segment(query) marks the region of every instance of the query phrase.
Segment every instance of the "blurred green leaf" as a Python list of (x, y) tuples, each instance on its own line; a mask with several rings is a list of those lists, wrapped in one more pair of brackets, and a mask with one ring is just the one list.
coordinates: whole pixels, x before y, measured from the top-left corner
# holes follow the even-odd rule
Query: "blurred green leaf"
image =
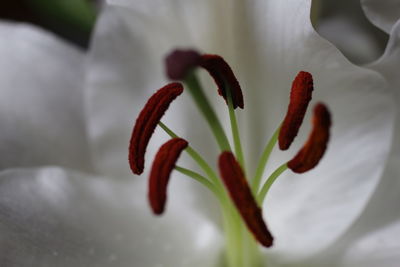
[(96, 10), (93, 3), (86, 0), (28, 0), (28, 2), (37, 13), (45, 17), (45, 19), (50, 20), (55, 23), (69, 24), (73, 26), (79, 27), (79, 29), (89, 33), (93, 27), (96, 17)]

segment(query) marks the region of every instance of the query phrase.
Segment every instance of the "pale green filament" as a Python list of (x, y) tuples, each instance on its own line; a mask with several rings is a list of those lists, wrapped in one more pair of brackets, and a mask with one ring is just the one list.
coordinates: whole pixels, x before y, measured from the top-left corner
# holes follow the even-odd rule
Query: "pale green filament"
[(176, 170), (185, 175), (199, 182), (205, 186), (212, 192), (214, 193), (217, 198), (219, 198), (221, 197), (220, 193), (214, 185), (213, 183), (203, 176), (191, 170), (179, 166), (175, 166), (175, 170)]
[(264, 201), (267, 194), (272, 185), (281, 174), (288, 169), (287, 163), (284, 163), (275, 170), (266, 181), (262, 187), (259, 194), (258, 193), (257, 200), (260, 205), (264, 202)]
[(231, 151), (230, 145), (223, 128), (215, 112), (209, 103), (205, 95), (201, 85), (194, 72), (188, 74), (184, 81), (188, 88), (190, 93), (193, 97), (194, 101), (208, 123), (212, 131), (221, 150), (222, 151)]
[[(217, 175), (214, 171), (198, 152), (195, 150), (189, 145), (188, 146), (185, 150), (185, 152), (189, 154), (191, 157), (199, 166), (204, 172), (212, 181), (217, 187), (218, 191), (224, 191), (224, 189), (220, 180)], [(168, 135), (169, 135), (173, 138), (175, 138), (179, 137), (179, 136), (163, 123), (160, 120), (159, 125)]]
[(254, 179), (252, 181), (252, 188), (253, 194), (256, 194), (258, 191), (263, 173), (267, 164), (272, 151), (277, 142), (280, 130), (279, 126), (275, 131), (273, 135), (267, 144), (262, 154), (258, 164), (257, 167)]
[(234, 109), (233, 104), (232, 94), (229, 88), (229, 86), (225, 86), (228, 88), (226, 91), (228, 103), (229, 114), (231, 126), (232, 135), (234, 143), (235, 153), (236, 156), (242, 168), (244, 173), (246, 173), (244, 155), (243, 157), (243, 152), (240, 138), (240, 134)]

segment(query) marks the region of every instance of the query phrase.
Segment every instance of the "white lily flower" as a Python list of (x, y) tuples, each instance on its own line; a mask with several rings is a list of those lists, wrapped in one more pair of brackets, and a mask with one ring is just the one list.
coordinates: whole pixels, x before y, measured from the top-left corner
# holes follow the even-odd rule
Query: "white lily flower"
[[(16, 72), (3, 67), (0, 86), (6, 96), (12, 96), (14, 88), (22, 88), (21, 94), (32, 93), (35, 97), (41, 90), (61, 90), (54, 99), (45, 91), (36, 102), (4, 102), (5, 114), (14, 114), (24, 122), (37, 113), (38, 123), (23, 132), (46, 134), (46, 139), (61, 138), (66, 148), (51, 145), (46, 149), (39, 145), (41, 138), (30, 140), (31, 135), (21, 137), (22, 150), (14, 147), (4, 153), (18, 156), (4, 165), (0, 181), (0, 224), (2, 253), (0, 263), (6, 266), (202, 266), (219, 266), (224, 248), (223, 233), (216, 216), (206, 208), (218, 202), (199, 198), (209, 195), (205, 192), (193, 190), (191, 181), (174, 173), (170, 187), (168, 210), (162, 218), (156, 218), (150, 214), (146, 198), (146, 177), (132, 177), (127, 160), (128, 141), (134, 119), (150, 94), (166, 82), (162, 62), (165, 55), (176, 47), (188, 46), (223, 55), (230, 62), (242, 85), (247, 106), (241, 118), (250, 170), (267, 140), (284, 116), (291, 82), (298, 70), (307, 70), (313, 74), (315, 85), (314, 98), (328, 103), (334, 117), (332, 137), (326, 156), (316, 169), (299, 177), (286, 172), (274, 185), (265, 204), (265, 217), (276, 240), (273, 248), (263, 250), (265, 266), (322, 266), (368, 266), (364, 259), (378, 260), (388, 248), (383, 244), (371, 246), (379, 237), (397, 233), (399, 227), (383, 229), (379, 220), (369, 219), (368, 211), (376, 212), (373, 203), (382, 199), (378, 186), (390, 150), (393, 118), (392, 92), (387, 90), (385, 81), (378, 72), (353, 66), (331, 45), (316, 34), (309, 21), (310, 1), (254, 1), (250, 3), (213, 1), (111, 1), (100, 18), (94, 37), (85, 96), (86, 124), (89, 135), (87, 147), (80, 102), (82, 96), (79, 91), (65, 93), (65, 88), (78, 88), (81, 63), (80, 53), (37, 31), (22, 29), (26, 34), (9, 26), (0, 29), (8, 34), (0, 48), (4, 62), (16, 63), (15, 68), (33, 68), (22, 60), (49, 62), (47, 67), (34, 68), (44, 78), (37, 80), (37, 75), (17, 80), (9, 74)], [(168, 113), (166, 123), (216, 162), (215, 144), (198, 135), (208, 132), (192, 107), (177, 103)], [(153, 155), (155, 150), (168, 136), (158, 131), (147, 155)], [(32, 141), (39, 148), (32, 151), (32, 161), (18, 161)], [(21, 44), (21, 38), (30, 44), (22, 56), (15, 52), (15, 43)], [(276, 166), (291, 155), (274, 153), (271, 165)], [(4, 128), (11, 129), (16, 124), (5, 116), (0, 118)], [(384, 266), (396, 266), (398, 259), (394, 253)], [(50, 126), (61, 122), (66, 132), (58, 132)], [(64, 82), (66, 68), (73, 76)], [(57, 120), (71, 112), (71, 120)], [(392, 210), (381, 210), (383, 215), (393, 214)], [(225, 104), (216, 98), (221, 111)], [(50, 46), (57, 51), (49, 57)], [(11, 137), (6, 136), (1, 142), (6, 144)], [(29, 106), (39, 109), (26, 113)], [(362, 227), (366, 221), (373, 228)], [(56, 73), (48, 75), (50, 66)], [(209, 97), (216, 93), (213, 86)], [(42, 103), (50, 104), (41, 110)], [(17, 87), (11, 82), (21, 82)]]

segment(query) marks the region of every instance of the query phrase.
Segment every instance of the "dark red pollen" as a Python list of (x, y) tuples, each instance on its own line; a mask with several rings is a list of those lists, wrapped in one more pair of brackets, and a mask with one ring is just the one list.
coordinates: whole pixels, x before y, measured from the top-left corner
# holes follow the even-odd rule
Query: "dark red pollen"
[(129, 161), (132, 172), (136, 174), (142, 174), (144, 167), (144, 158), (147, 146), (152, 135), (157, 125), (173, 100), (183, 92), (183, 86), (179, 83), (171, 83), (158, 90), (156, 93), (152, 95), (140, 113), (137, 119), (131, 135), (129, 150)]
[(199, 65), (201, 56), (197, 51), (193, 50), (181, 50), (177, 49), (172, 52), (165, 58), (166, 70), (167, 77), (172, 80), (183, 80), (191, 70), (195, 68)]
[(290, 96), (290, 101), (286, 115), (281, 127), (279, 135), (279, 146), (281, 150), (287, 150), (297, 135), (300, 127), (303, 121), (309, 102), (311, 101), (313, 88), (313, 79), (311, 74), (307, 72), (300, 71), (294, 80), (292, 86)]
[(298, 173), (303, 173), (315, 167), (319, 162), (323, 156), (326, 150), (330, 135), (331, 120), (331, 116), (329, 111), (327, 107), (322, 103), (318, 103), (314, 108), (313, 119), (313, 128), (310, 135), (308, 139), (302, 148), (293, 159), (288, 162), (288, 166), (293, 172)]
[(230, 90), (234, 109), (238, 108), (236, 107), (244, 108), (244, 103), (242, 91), (240, 86), (232, 70), (228, 64), (221, 56), (205, 54), (201, 56), (200, 66), (207, 70), (214, 80), (218, 87), (218, 92), (225, 100), (227, 103), (227, 90)]
[(226, 186), (233, 201), (247, 226), (254, 236), (263, 246), (268, 247), (272, 246), (273, 242), (273, 238), (268, 229), (262, 217), (262, 211), (258, 206), (254, 198), (246, 180), (243, 172), (239, 164), (231, 152), (223, 152), (219, 158), (219, 166), (220, 174)]
[(170, 140), (161, 146), (154, 159), (150, 175), (149, 182), (149, 190), (148, 195), (151, 207), (154, 213), (158, 215), (162, 214), (165, 208), (165, 204), (167, 199), (167, 188), (171, 173), (174, 168), (177, 161), (182, 151), (188, 146), (188, 142), (186, 140), (179, 138), (175, 138)]

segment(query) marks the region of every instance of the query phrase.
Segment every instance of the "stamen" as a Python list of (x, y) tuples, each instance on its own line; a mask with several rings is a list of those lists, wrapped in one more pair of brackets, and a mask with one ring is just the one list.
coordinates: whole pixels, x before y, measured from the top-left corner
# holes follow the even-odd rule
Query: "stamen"
[(228, 105), (228, 99), (227, 90), (230, 90), (234, 109), (238, 107), (243, 109), (244, 105), (243, 95), (239, 84), (232, 70), (226, 61), (221, 56), (208, 54), (200, 55), (196, 50), (181, 50), (177, 49), (170, 53), (165, 59), (167, 77), (173, 80), (185, 80), (190, 72), (198, 66), (202, 67), (209, 72), (215, 81), (218, 87), (218, 92), (225, 100)]
[(226, 61), (221, 57), (217, 55), (212, 55), (206, 54), (201, 56), (200, 66), (207, 70), (211, 76), (212, 76), (218, 87), (218, 92), (225, 100), (228, 104), (227, 94), (227, 90), (231, 90), (232, 101), (233, 103), (233, 108), (236, 109), (237, 107), (244, 108), (244, 103), (242, 91), (240, 86), (232, 70)]
[(171, 173), (174, 168), (177, 161), (182, 151), (188, 146), (188, 142), (186, 140), (179, 138), (175, 138), (170, 140), (161, 146), (154, 159), (150, 175), (149, 184), (149, 191), (148, 195), (151, 207), (154, 213), (158, 215), (162, 214), (164, 210), (167, 197), (166, 192)]
[(148, 143), (157, 125), (172, 101), (183, 92), (183, 86), (179, 83), (171, 83), (158, 90), (148, 101), (140, 113), (137, 119), (131, 136), (129, 150), (129, 161), (132, 172), (136, 174), (142, 174), (144, 167), (144, 157)]
[(175, 50), (165, 58), (166, 68), (166, 73), (168, 78), (172, 80), (184, 80), (188, 74), (191, 70), (199, 65), (201, 56), (197, 51), (193, 50)]
[(287, 150), (295, 138), (303, 121), (309, 102), (311, 101), (313, 88), (313, 79), (311, 74), (307, 72), (300, 71), (293, 82), (292, 85), (290, 97), (290, 101), (287, 113), (285, 118), (282, 124), (279, 136), (279, 146), (281, 150)]
[[(221, 151), (218, 161), (220, 177), (199, 153), (189, 146), (188, 142), (177, 135), (160, 120), (174, 99), (183, 92), (183, 86), (179, 83), (171, 83), (160, 89), (150, 98), (137, 118), (131, 137), (129, 149), (129, 161), (132, 171), (136, 174), (141, 174), (144, 168), (146, 148), (157, 124), (173, 138), (160, 147), (153, 161), (149, 179), (148, 197), (153, 214), (159, 215), (164, 212), (167, 199), (167, 189), (172, 171), (176, 170), (208, 188), (220, 202), (226, 234), (226, 266), (258, 266), (260, 262), (257, 242), (266, 247), (272, 247), (274, 240), (264, 220), (261, 206), (272, 185), (283, 172), (290, 168), (293, 172), (302, 173), (314, 168), (324, 155), (330, 135), (331, 117), (327, 107), (319, 102), (314, 109), (313, 120), (313, 128), (307, 141), (294, 158), (278, 167), (268, 178), (260, 189), (260, 182), (272, 150), (278, 141), (280, 149), (287, 150), (297, 135), (312, 97), (313, 85), (312, 75), (301, 70), (293, 80), (287, 113), (284, 119), (265, 148), (258, 165), (251, 189), (245, 176), (245, 165), (235, 113), (237, 107), (244, 108), (243, 94), (240, 85), (228, 63), (219, 55), (201, 54), (194, 50), (175, 50), (165, 58), (166, 72), (169, 79), (182, 81), (193, 99), (195, 104), (207, 122)], [(204, 68), (214, 80), (218, 88), (218, 93), (225, 99), (229, 110), (235, 154), (231, 153), (231, 145), (219, 120), (204, 91), (196, 72), (199, 67)], [(188, 153), (204, 173), (199, 173), (176, 165), (183, 150)], [(245, 224), (249, 231), (244, 231)]]
[(273, 238), (266, 226), (262, 216), (262, 211), (258, 206), (253, 196), (239, 164), (231, 152), (223, 152), (219, 158), (219, 167), (221, 176), (226, 186), (233, 201), (247, 226), (257, 240), (264, 246), (269, 247), (273, 245)]
[(326, 150), (330, 135), (331, 117), (330, 113), (326, 106), (322, 103), (318, 103), (314, 108), (313, 121), (313, 128), (311, 133), (307, 141), (303, 147), (293, 159), (288, 162), (288, 167), (294, 172), (299, 173), (303, 173), (315, 167), (323, 156)]

